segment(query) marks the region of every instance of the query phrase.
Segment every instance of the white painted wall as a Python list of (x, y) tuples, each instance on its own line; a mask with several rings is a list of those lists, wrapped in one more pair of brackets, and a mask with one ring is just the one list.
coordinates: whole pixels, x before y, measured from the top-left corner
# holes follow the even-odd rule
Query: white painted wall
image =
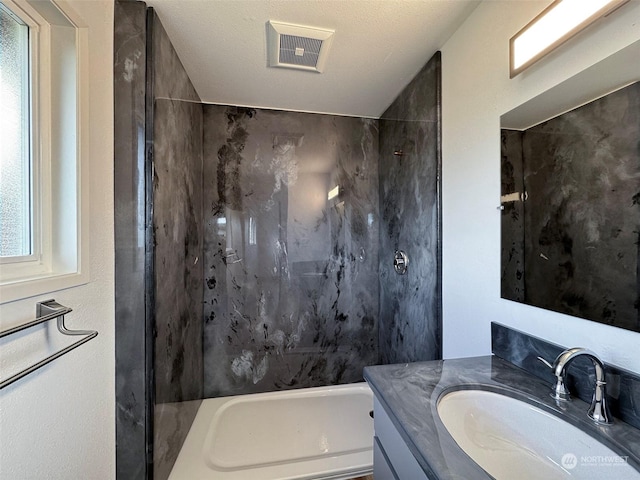
[[(0, 306), (0, 328), (7, 328), (34, 318), (36, 301), (53, 298), (75, 310), (68, 316), (67, 327), (75, 329), (99, 330), (99, 336), (37, 372), (0, 391), (0, 478), (16, 480), (51, 479), (109, 479), (115, 477), (114, 325), (113, 128), (113, 2), (109, 0), (69, 0), (70, 4), (89, 26), (89, 105), (90, 246), (90, 282), (85, 285)], [(20, 339), (25, 349), (25, 356), (34, 356), (41, 345), (46, 332), (41, 330)], [(3, 379), (15, 371), (5, 358), (0, 358)]]
[(603, 360), (640, 373), (640, 356), (637, 351), (640, 334), (500, 299), (500, 215), (498, 210), (500, 191), (500, 115), (581, 71), (640, 38), (640, 1), (634, 0), (607, 18), (595, 24), (545, 59), (513, 79), (508, 78), (508, 40), (523, 26), (542, 10), (550, 1), (484, 1), (442, 47), (443, 63), (443, 274), (444, 358), (490, 354), (490, 321), (497, 321), (517, 329), (565, 346), (585, 346), (600, 354)]

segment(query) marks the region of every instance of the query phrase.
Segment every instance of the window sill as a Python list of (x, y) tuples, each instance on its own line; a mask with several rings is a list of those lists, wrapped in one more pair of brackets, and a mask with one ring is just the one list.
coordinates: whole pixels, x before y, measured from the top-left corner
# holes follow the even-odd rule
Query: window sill
[(74, 273), (53, 274), (49, 274), (45, 276), (20, 280), (15, 280), (0, 284), (0, 304), (3, 304), (40, 295), (42, 295), (69, 288), (80, 286), (89, 282), (89, 277), (88, 273), (82, 272), (72, 272)]

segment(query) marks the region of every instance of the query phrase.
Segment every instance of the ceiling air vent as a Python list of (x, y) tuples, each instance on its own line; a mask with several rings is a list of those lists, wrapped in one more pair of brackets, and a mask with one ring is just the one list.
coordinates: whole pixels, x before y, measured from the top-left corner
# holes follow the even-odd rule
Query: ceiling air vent
[(269, 66), (306, 70), (308, 71), (323, 72), (334, 32), (333, 30), (321, 29), (270, 21), (267, 23), (268, 37)]

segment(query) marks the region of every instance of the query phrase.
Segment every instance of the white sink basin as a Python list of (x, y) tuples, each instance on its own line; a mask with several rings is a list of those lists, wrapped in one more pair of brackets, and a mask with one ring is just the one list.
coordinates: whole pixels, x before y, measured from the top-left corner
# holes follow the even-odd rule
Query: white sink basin
[(459, 390), (447, 394), (440, 399), (437, 408), (441, 420), (458, 445), (480, 466), (497, 480), (552, 479), (570, 478), (608, 480), (627, 480), (640, 479), (640, 474), (628, 464), (626, 457), (622, 457), (581, 430), (555, 416), (527, 403), (497, 393), (480, 390)]

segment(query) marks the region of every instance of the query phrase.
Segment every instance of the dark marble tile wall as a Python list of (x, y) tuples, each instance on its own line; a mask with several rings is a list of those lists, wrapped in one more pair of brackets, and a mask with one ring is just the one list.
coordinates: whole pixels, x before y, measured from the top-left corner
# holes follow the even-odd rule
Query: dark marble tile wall
[(156, 342), (155, 355), (156, 404), (201, 398), (203, 373), (202, 342), (203, 267), (202, 256), (203, 229), (202, 224), (202, 134), (203, 118), (202, 105), (178, 100), (157, 100), (155, 104), (154, 127), (154, 183), (155, 295)]
[[(567, 348), (572, 348), (580, 345), (561, 346), (505, 326), (498, 323), (492, 322), (491, 326), (492, 342), (492, 351), (494, 355), (506, 360), (540, 378), (549, 382), (549, 392), (555, 384), (555, 376), (547, 366), (537, 359), (539, 356), (552, 363), (559, 354)], [(640, 378), (635, 374), (613, 365), (605, 365), (606, 378), (607, 400), (611, 412), (614, 416), (640, 429)], [(595, 375), (592, 362), (584, 357), (577, 357), (568, 365), (566, 383), (571, 393), (586, 402), (591, 402), (595, 383)]]
[(522, 135), (522, 157), (524, 164), (524, 184), (528, 195), (524, 210), (525, 302), (540, 307), (640, 332), (640, 293), (638, 248), (640, 235), (640, 153), (637, 148), (640, 129), (640, 83), (636, 83), (584, 106), (524, 131)]
[(116, 442), (116, 478), (124, 480), (146, 479), (152, 460), (147, 449), (151, 439), (151, 407), (148, 400), (151, 381), (145, 356), (147, 333), (145, 322), (145, 158), (144, 154), (145, 126), (146, 7), (144, 3), (116, 0), (114, 9), (114, 170), (115, 234), (115, 284)]
[(167, 478), (190, 427), (203, 394), (203, 329), (202, 316), (203, 294), (203, 231), (202, 222), (203, 190), (202, 186), (203, 170), (203, 110), (198, 97), (157, 15), (149, 8), (151, 79), (148, 84), (148, 100), (152, 108), (146, 113), (152, 124), (153, 140), (148, 146), (153, 167), (152, 203), (154, 264), (154, 284), (153, 311), (155, 330), (154, 362), (155, 376), (155, 401), (153, 453), (154, 457), (154, 480), (161, 480)]
[(157, 13), (151, 7), (148, 14), (152, 16), (153, 28), (151, 35), (152, 48), (153, 56), (152, 60), (153, 78), (153, 95), (154, 99), (163, 99), (186, 100), (200, 103), (201, 101), (168, 36)]
[[(380, 118), (380, 157), (379, 190), (381, 222), (380, 227), (380, 250), (379, 273), (380, 297), (379, 337), (381, 363), (394, 363), (441, 359), (441, 276), (440, 173), (441, 169), (440, 140), (440, 113), (441, 57), (439, 51), (417, 75)], [(393, 255), (396, 250), (405, 251), (409, 258), (408, 273), (399, 276), (393, 269)]]
[[(377, 363), (378, 261), (378, 129), (376, 120), (245, 108), (204, 105), (205, 282), (204, 335), (206, 396), (230, 395), (361, 381), (363, 366)], [(329, 199), (331, 190), (338, 186), (339, 194)]]
[(521, 302), (525, 300), (524, 255), (524, 204), (522, 200), (524, 194), (523, 177), (522, 144), (523, 131), (501, 129), (501, 136), (501, 247), (501, 297)]

